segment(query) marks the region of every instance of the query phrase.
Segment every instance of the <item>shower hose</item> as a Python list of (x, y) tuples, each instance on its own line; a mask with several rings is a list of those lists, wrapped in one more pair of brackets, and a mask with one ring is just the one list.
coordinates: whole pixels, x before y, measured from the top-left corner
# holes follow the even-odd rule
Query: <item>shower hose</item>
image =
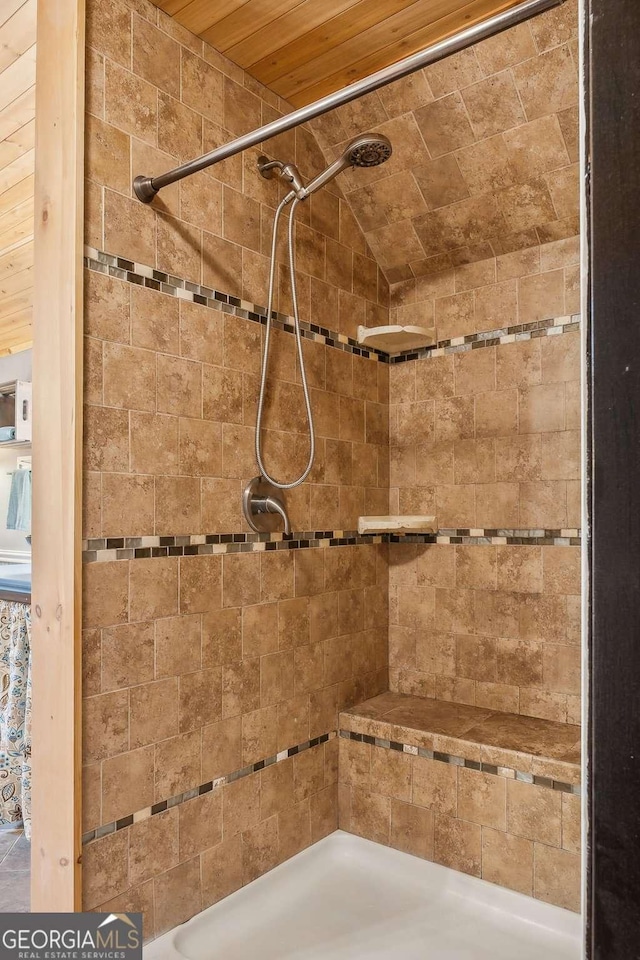
[(289, 194), (280, 202), (275, 213), (272, 236), (267, 313), (256, 424), (255, 451), (258, 467), (262, 477), (275, 487), (281, 489), (292, 489), (303, 483), (309, 475), (313, 465), (315, 450), (315, 443), (313, 419), (310, 396), (303, 354), (298, 305), (295, 266), (295, 214), (297, 205), (300, 201), (297, 197), (292, 200), (288, 228), (288, 253), (292, 301), (297, 351), (300, 367), (301, 379), (309, 431), (310, 446), (308, 463), (300, 477), (290, 482), (281, 482), (270, 476), (264, 464), (262, 452), (262, 423), (266, 392), (270, 345), (278, 226), (282, 211), (291, 198)]

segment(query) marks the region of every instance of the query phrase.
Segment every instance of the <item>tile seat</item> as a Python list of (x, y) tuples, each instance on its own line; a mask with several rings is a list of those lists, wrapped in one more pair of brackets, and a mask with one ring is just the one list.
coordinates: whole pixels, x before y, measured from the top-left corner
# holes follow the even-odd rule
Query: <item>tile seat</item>
[(513, 769), (521, 773), (574, 785), (580, 783), (580, 758), (581, 730), (579, 726), (520, 715), (492, 711), (472, 706), (390, 692), (387, 692), (340, 713), (339, 727), (341, 731), (380, 739), (462, 758), (472, 762)]

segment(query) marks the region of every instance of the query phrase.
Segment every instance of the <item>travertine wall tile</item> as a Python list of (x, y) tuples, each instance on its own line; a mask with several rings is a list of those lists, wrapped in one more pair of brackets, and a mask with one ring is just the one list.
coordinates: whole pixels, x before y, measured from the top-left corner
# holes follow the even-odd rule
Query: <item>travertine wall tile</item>
[[(575, 722), (579, 711), (579, 562), (572, 548), (395, 547), (391, 547), (392, 623), (387, 630), (387, 550), (371, 547), (89, 563), (85, 573), (85, 828), (89, 831), (335, 728), (338, 710), (385, 690), (391, 648), (391, 684), (430, 697)], [(297, 263), (301, 317), (354, 338), (357, 325), (387, 322), (391, 282), (393, 320), (432, 326), (441, 340), (574, 311), (578, 305), (576, 80), (571, 45), (576, 23), (553, 12), (420, 73), (318, 124), (326, 154), (306, 127), (284, 135), (266, 146), (313, 177), (350, 136), (372, 126), (392, 138), (394, 157), (376, 170), (353, 171), (298, 211)], [(387, 512), (388, 487), (394, 511), (437, 513), (441, 526), (577, 525), (579, 508), (579, 352), (577, 335), (564, 335), (390, 367), (305, 341), (319, 449), (310, 483), (290, 494), (291, 521), (296, 529), (354, 529), (359, 514)], [(254, 150), (169, 188), (149, 207), (132, 198), (129, 171), (155, 174), (275, 117), (284, 104), (147, 2), (91, 0), (88, 16), (86, 239), (92, 246), (260, 304), (266, 301), (270, 228), (281, 189), (257, 176)], [(245, 531), (239, 510), (240, 490), (255, 470), (253, 448), (261, 326), (89, 271), (86, 286), (85, 536), (94, 538)], [(84, 902), (88, 908), (141, 909), (150, 935), (164, 932), (336, 828), (338, 745), (334, 740), (86, 845)], [(537, 832), (537, 818), (490, 775), (374, 748), (340, 742), (342, 825), (373, 839), (563, 905), (574, 906), (578, 820), (573, 797)], [(307, 455), (299, 371), (290, 335), (275, 333), (265, 435), (268, 462), (276, 474), (301, 470)], [(279, 261), (274, 307), (291, 313), (285, 269)]]
[[(386, 563), (365, 562), (358, 547), (338, 548), (340, 576), (325, 575), (322, 551), (169, 558), (87, 565), (85, 580), (85, 686), (86, 830), (124, 817), (335, 728), (339, 709), (387, 686)], [(132, 198), (130, 173), (158, 173), (275, 117), (280, 101), (148, 3), (92, 0), (88, 11), (87, 240), (99, 249), (263, 305), (267, 298), (269, 233), (281, 187), (258, 176), (256, 149), (168, 189), (149, 207)], [(85, 536), (97, 537), (229, 533), (247, 529), (240, 513), (240, 490), (255, 471), (253, 440), (263, 330), (260, 325), (88, 270), (86, 288)], [(293, 791), (260, 803), (260, 773), (214, 792), (119, 832), (115, 840), (88, 844), (86, 859), (86, 905), (143, 903), (151, 934), (170, 927), (336, 828), (336, 751), (329, 744), (311, 749), (296, 761)], [(384, 510), (388, 486), (388, 371), (378, 363), (305, 340), (317, 420), (317, 458), (310, 485), (289, 495), (293, 529), (354, 529), (367, 504)], [(386, 321), (389, 290), (338, 185), (299, 209), (297, 269), (301, 318), (355, 337), (357, 324)], [(266, 460), (276, 474), (292, 474), (308, 457), (300, 378), (292, 337), (275, 331), (265, 429)], [(317, 174), (326, 163), (310, 131), (300, 128), (266, 147), (298, 164), (306, 178)], [(292, 311), (284, 266), (278, 263), (274, 308)], [(425, 211), (418, 187), (412, 199)]]
[(509, 254), (578, 234), (578, 203), (577, 66), (574, 49), (578, 31), (576, 2), (571, 2), (560, 16), (555, 9), (435, 64), (368, 97), (367, 113), (349, 104), (312, 123), (327, 157), (333, 159), (350, 138), (369, 128), (390, 136), (394, 150), (392, 158), (373, 172), (354, 170), (344, 177), (348, 201), (390, 283), (413, 280), (476, 261)]
[[(577, 912), (580, 905), (580, 796), (453, 764), (397, 752), (391, 749), (341, 738), (339, 776), (339, 828)], [(398, 727), (378, 720), (374, 735), (392, 740)], [(458, 756), (463, 748), (468, 753), (473, 744), (451, 740), (451, 748)], [(496, 756), (492, 760), (523, 763), (522, 755)], [(395, 771), (392, 777), (383, 775), (391, 763)]]
[[(390, 365), (390, 509), (435, 514), (439, 528), (558, 529), (580, 527), (580, 436), (575, 416), (567, 417), (567, 398), (579, 395), (579, 333), (574, 332), (444, 356)], [(424, 545), (413, 546), (413, 562), (410, 568), (400, 545), (390, 550), (390, 682), (394, 690), (575, 723), (580, 689), (580, 661), (568, 607), (580, 594), (579, 547)], [(477, 263), (464, 271), (461, 286), (492, 276)], [(433, 421), (422, 422), (416, 411), (421, 404), (434, 402)], [(429, 590), (436, 586), (435, 618), (428, 612)], [(415, 403), (414, 397), (436, 397)]]

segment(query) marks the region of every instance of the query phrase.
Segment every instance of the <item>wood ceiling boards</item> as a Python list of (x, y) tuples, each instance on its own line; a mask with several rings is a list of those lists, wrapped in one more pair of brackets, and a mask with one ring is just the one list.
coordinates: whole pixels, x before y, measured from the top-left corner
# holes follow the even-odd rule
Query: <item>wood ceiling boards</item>
[(14, 352), (32, 345), (34, 194), (35, 76), (36, 0), (4, 0), (0, 5), (0, 355)]
[(160, 0), (160, 7), (192, 32), (198, 35), (295, 106), (305, 105), (368, 75), (463, 29), (517, 5), (521, 0)]

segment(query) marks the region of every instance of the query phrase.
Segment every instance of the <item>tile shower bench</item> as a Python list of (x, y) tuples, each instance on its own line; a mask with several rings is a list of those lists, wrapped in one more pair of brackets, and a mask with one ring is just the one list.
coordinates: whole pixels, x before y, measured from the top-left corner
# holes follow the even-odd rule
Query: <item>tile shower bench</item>
[(580, 730), (577, 726), (447, 702), (388, 692), (340, 713), (339, 815), (340, 828), (571, 910), (580, 909)]

